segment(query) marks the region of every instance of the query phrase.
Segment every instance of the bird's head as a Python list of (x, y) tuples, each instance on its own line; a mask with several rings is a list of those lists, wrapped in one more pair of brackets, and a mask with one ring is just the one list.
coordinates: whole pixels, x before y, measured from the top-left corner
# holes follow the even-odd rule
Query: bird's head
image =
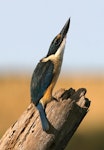
[(47, 56), (47, 57), (51, 55), (56, 53), (63, 43), (63, 46), (65, 46), (65, 41), (67, 33), (69, 28), (70, 22), (70, 17), (64, 26), (61, 31), (53, 40), (49, 48), (49, 50)]

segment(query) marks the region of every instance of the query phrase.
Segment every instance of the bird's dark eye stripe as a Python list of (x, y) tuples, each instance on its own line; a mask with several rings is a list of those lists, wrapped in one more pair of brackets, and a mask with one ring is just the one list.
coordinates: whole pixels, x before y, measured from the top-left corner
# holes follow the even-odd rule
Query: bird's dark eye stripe
[(61, 38), (56, 38), (54, 42), (56, 46), (57, 45), (60, 43)]

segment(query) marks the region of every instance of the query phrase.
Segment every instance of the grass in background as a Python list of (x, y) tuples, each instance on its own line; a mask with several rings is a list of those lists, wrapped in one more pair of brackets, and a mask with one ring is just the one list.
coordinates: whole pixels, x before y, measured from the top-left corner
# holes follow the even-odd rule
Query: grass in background
[[(104, 78), (100, 76), (77, 76), (79, 75), (67, 77), (66, 75), (60, 77), (58, 81), (54, 91), (55, 91), (60, 88), (64, 88), (67, 89), (71, 87), (76, 89), (77, 90), (78, 88), (85, 87), (87, 90), (86, 98), (87, 96), (91, 101), (90, 111), (89, 111), (87, 115), (82, 122), (77, 131), (74, 135), (68, 146), (66, 150), (70, 149), (73, 150), (84, 150), (88, 149), (95, 150), (104, 149), (104, 142), (103, 144), (104, 136), (104, 116), (103, 118), (104, 110)], [(10, 126), (16, 121), (25, 110), (29, 104), (30, 102), (30, 81), (31, 77), (29, 76), (11, 76), (3, 77), (3, 75), (0, 79), (0, 137), (3, 137), (2, 136), (8, 128)]]
[(79, 132), (76, 132), (76, 133), (72, 138), (68, 145), (67, 144), (67, 148), (64, 150), (104, 150), (104, 129), (99, 129), (99, 131), (95, 131), (97, 130), (91, 132), (83, 133), (83, 134)]

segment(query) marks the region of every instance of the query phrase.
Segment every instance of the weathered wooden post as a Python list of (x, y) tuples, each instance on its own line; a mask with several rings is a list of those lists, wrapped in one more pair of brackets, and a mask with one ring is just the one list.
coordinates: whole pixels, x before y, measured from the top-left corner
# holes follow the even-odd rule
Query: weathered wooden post
[(60, 90), (56, 92), (54, 96), (57, 100), (57, 101), (54, 100), (47, 105), (46, 110), (47, 117), (49, 121), (50, 125), (50, 130), (47, 132), (43, 132), (41, 124), (39, 114), (37, 110), (33, 104), (31, 103), (26, 110), (16, 122), (9, 128), (1, 139), (0, 142), (0, 150), (63, 150), (66, 146), (69, 141), (88, 111), (88, 109), (90, 105), (90, 101), (86, 98), (85, 99), (86, 89), (82, 88), (76, 91), (74, 89), (70, 88), (69, 90), (60, 89)]

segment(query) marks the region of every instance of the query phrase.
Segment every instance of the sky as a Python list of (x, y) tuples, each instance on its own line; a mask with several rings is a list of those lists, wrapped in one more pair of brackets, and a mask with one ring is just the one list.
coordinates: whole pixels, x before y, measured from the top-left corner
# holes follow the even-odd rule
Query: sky
[(80, 70), (84, 71), (86, 70), (90, 71), (99, 70), (103, 71), (104, 65), (104, 0), (85, 0), (87, 1), (79, 0), (78, 1), (72, 0), (51, 0), (53, 1), (45, 0), (40, 0), (36, 1), (32, 0), (0, 0), (0, 73), (4, 71), (19, 71), (17, 70), (25, 71), (23, 70), (31, 71), (34, 69), (39, 60), (47, 54), (50, 44), (53, 39), (60, 31), (69, 17), (71, 18), (70, 28), (67, 37), (66, 47), (65, 50), (63, 64), (63, 68), (68, 71), (72, 70), (76, 71)]

